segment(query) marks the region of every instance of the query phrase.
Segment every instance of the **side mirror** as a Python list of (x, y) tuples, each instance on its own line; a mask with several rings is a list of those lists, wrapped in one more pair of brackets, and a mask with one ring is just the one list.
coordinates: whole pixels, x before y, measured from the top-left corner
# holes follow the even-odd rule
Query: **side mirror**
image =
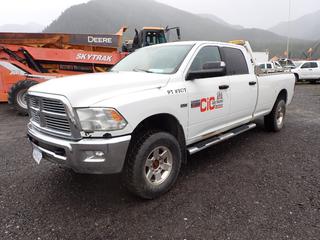
[(178, 28), (176, 29), (178, 40), (181, 40), (181, 35), (180, 28)]
[(202, 70), (189, 71), (186, 77), (186, 80), (191, 80), (203, 78), (217, 77), (226, 75), (226, 66), (225, 62), (219, 61), (217, 62), (207, 62), (203, 64), (202, 69)]

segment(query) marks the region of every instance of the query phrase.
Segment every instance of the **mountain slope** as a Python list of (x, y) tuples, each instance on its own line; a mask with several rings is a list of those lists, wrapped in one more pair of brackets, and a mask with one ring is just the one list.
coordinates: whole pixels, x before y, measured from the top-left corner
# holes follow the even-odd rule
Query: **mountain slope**
[(198, 14), (198, 16), (200, 16), (204, 18), (207, 18), (213, 21), (214, 22), (218, 23), (222, 25), (230, 27), (236, 29), (243, 29), (243, 27), (239, 25), (233, 25), (216, 16), (212, 14)]
[(41, 32), (44, 28), (44, 26), (36, 23), (30, 23), (22, 25), (16, 24), (9, 24), (1, 25), (0, 28), (0, 32), (35, 32)]
[[(180, 26), (183, 40), (205, 40), (226, 41), (234, 39), (246, 39), (250, 41), (254, 50), (263, 51), (268, 48), (272, 54), (281, 55), (285, 49), (286, 38), (267, 31), (254, 29), (236, 29), (200, 16), (171, 7), (167, 5), (151, 0), (137, 0), (133, 1), (121, 0), (117, 0), (116, 3), (112, 0), (93, 0), (87, 3), (73, 6), (68, 9), (57, 19), (45, 29), (45, 32), (89, 33), (109, 33), (116, 32), (121, 26), (125, 25), (129, 27), (129, 30), (124, 37), (132, 39), (134, 35), (134, 28), (140, 29), (144, 26)], [(310, 43), (298, 40), (292, 40), (293, 44), (300, 45), (296, 50), (295, 55), (300, 56), (302, 51), (308, 48)]]
[[(306, 15), (300, 18), (290, 22), (290, 33), (291, 37), (296, 38), (303, 39), (316, 40), (320, 40), (320, 10), (316, 12), (311, 14)], [(286, 22), (282, 22), (275, 26), (269, 30), (273, 32), (280, 35), (284, 35), (286, 36), (288, 32), (288, 23)]]

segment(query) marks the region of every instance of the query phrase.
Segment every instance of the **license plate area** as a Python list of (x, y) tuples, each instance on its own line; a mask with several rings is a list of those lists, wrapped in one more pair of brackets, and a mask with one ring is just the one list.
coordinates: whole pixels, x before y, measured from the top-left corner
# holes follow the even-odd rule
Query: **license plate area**
[(38, 147), (34, 146), (33, 145), (33, 149), (32, 153), (33, 159), (37, 162), (35, 163), (40, 164), (41, 160), (43, 159), (43, 155), (41, 151)]

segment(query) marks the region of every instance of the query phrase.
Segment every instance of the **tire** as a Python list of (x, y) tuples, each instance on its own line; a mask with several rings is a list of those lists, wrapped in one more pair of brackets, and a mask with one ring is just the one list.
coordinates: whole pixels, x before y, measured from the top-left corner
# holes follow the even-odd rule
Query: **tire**
[(294, 74), (295, 76), (296, 83), (300, 81), (299, 75), (298, 74)]
[(284, 120), (286, 112), (286, 104), (284, 99), (280, 97), (281, 98), (278, 98), (270, 114), (264, 117), (264, 124), (267, 131), (279, 132), (283, 127), (284, 125)]
[(127, 153), (123, 174), (123, 183), (128, 190), (135, 195), (145, 199), (153, 199), (158, 197), (170, 190), (176, 181), (180, 171), (181, 163), (181, 159), (182, 159), (180, 146), (176, 138), (171, 134), (164, 132), (149, 131), (136, 138), (130, 145), (128, 155)]
[(317, 84), (317, 80), (310, 80), (309, 83), (312, 84)]
[(24, 80), (19, 82), (18, 82), (12, 86), (8, 93), (8, 103), (14, 106), (14, 107), (20, 115), (22, 115), (26, 116), (28, 113), (26, 99), (26, 93), (29, 88), (37, 84), (37, 82), (29, 80)]

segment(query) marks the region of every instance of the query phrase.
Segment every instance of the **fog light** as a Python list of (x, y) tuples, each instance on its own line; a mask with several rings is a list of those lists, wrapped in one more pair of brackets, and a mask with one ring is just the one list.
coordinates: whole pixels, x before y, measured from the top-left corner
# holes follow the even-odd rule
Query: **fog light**
[(100, 151), (85, 151), (84, 154), (85, 155), (84, 158), (84, 162), (95, 163), (105, 162), (106, 160), (104, 152)]

